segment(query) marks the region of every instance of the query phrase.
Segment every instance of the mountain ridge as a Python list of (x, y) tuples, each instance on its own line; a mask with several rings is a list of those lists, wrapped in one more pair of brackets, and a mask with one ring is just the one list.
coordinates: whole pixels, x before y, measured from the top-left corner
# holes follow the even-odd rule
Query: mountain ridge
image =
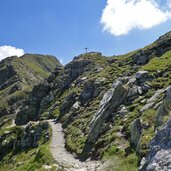
[[(61, 65), (57, 59), (55, 57), (38, 55), (36, 55), (26, 54), (19, 58), (17, 56), (9, 57), (5, 59), (0, 62), (0, 93), (1, 103), (4, 101), (7, 105), (9, 107), (7, 103), (13, 103), (11, 98), (10, 100), (10, 96), (13, 96), (13, 94), (17, 93), (15, 96), (14, 94), (14, 103), (18, 93), (18, 99), (19, 100), (23, 96), (33, 88), (33, 86), (37, 84), (45, 78), (50, 74), (50, 71), (53, 71), (57, 65)], [(40, 62), (39, 66), (38, 64), (38, 60), (39, 58), (43, 61), (42, 62), (42, 67)], [(43, 57), (44, 58), (48, 58), (48, 62), (46, 65), (46, 60), (42, 60), (41, 58)], [(5, 112), (8, 113), (10, 112)]]
[[(144, 171), (152, 168), (154, 171), (163, 167), (167, 169), (170, 161), (166, 156), (163, 160), (157, 153), (170, 155), (169, 149), (170, 145), (166, 146), (165, 139), (169, 138), (161, 133), (165, 130), (165, 125), (168, 125), (165, 132), (171, 133), (169, 128), (170, 122), (170, 109), (171, 61), (171, 32), (168, 32), (153, 43), (145, 47), (123, 55), (108, 57), (104, 56), (99, 52), (91, 52), (79, 55), (70, 62), (64, 66), (58, 63), (52, 73), (40, 82), (32, 87), (28, 94), (27, 98), (23, 99), (21, 107), (16, 114), (15, 123), (20, 127), (27, 124), (50, 119), (54, 119), (62, 124), (65, 136), (65, 146), (68, 151), (75, 154), (81, 160), (93, 159), (97, 160), (110, 161), (108, 170), (119, 170), (132, 171), (139, 170)], [(156, 151), (155, 146), (158, 142), (157, 137), (162, 138), (164, 142), (162, 147)], [(42, 65), (45, 70), (49, 70), (46, 66)], [(42, 72), (39, 72), (38, 77), (41, 77)], [(159, 166), (157, 162), (162, 162)], [(37, 62), (34, 61), (38, 67)]]

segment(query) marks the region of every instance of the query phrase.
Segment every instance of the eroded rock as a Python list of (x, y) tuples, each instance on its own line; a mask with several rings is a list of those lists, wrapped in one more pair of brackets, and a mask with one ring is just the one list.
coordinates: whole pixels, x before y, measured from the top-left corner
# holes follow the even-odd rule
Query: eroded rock
[(37, 122), (39, 123), (30, 122), (26, 127), (24, 131), (21, 136), (21, 141), (17, 143), (17, 148), (22, 148), (20, 149), (25, 150), (29, 148), (34, 148), (38, 146), (39, 144), (40, 146), (39, 142), (41, 138), (42, 138), (44, 142), (43, 143), (47, 142), (50, 138), (50, 136), (49, 129), (48, 131), (49, 126), (48, 122)]
[(171, 110), (171, 86), (169, 86), (166, 91), (165, 97), (163, 101), (162, 102), (162, 103), (159, 108), (157, 113), (156, 120), (156, 126), (161, 126), (163, 122), (163, 117), (168, 114)]
[(123, 103), (126, 97), (128, 92), (126, 88), (124, 86), (122, 82), (118, 80), (115, 81), (117, 82), (114, 82), (111, 89), (104, 95), (102, 100), (100, 103), (100, 104), (99, 108), (97, 112), (93, 118), (90, 125), (91, 129), (87, 139), (88, 143), (94, 143), (99, 135), (102, 124), (106, 122), (106, 120), (110, 114), (116, 110), (119, 105)]
[(154, 106), (159, 97), (165, 90), (161, 89), (162, 90), (157, 90), (157, 92), (155, 92), (155, 93), (152, 97), (148, 99), (145, 105), (141, 108), (140, 112), (143, 112), (148, 109)]
[(130, 128), (130, 133), (131, 137), (130, 138), (130, 142), (132, 146), (136, 151), (137, 152), (141, 151), (140, 150), (140, 139), (142, 131), (142, 127), (140, 119), (135, 119), (131, 125)]
[(162, 130), (157, 133), (155, 137), (151, 140), (150, 145), (149, 143), (150, 150), (146, 158), (143, 158), (139, 171), (156, 171), (163, 170), (167, 171), (171, 169), (171, 132), (171, 119)]

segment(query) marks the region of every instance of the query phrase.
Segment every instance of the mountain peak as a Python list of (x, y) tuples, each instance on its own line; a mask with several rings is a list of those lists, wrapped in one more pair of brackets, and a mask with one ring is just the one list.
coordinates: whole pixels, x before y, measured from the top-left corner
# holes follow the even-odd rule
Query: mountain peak
[(84, 53), (77, 56), (73, 58), (73, 62), (75, 60), (79, 60), (90, 59), (94, 59), (96, 57), (102, 57), (102, 53), (100, 52), (86, 52), (88, 53)]

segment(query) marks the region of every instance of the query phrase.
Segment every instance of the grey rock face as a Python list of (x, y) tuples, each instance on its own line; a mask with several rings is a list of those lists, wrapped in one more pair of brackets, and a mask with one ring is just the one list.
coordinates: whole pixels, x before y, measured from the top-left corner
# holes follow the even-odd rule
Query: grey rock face
[(54, 98), (54, 96), (52, 90), (48, 95), (41, 100), (39, 113), (42, 113), (46, 108), (48, 103), (49, 104)]
[[(45, 82), (39, 85), (35, 86), (33, 90), (30, 95), (30, 97), (24, 102), (22, 107), (20, 111), (18, 112), (16, 117), (15, 122), (18, 125), (23, 125), (27, 123), (31, 120), (33, 120), (31, 121), (37, 120), (39, 114), (39, 110), (42, 111), (43, 109), (43, 108), (47, 107), (48, 103), (44, 103), (49, 101), (51, 97), (52, 96), (49, 96), (50, 89), (49, 85), (47, 81), (45, 81)], [(42, 100), (43, 98), (43, 102)], [(42, 105), (41, 103), (42, 101)]]
[(101, 78), (97, 78), (94, 82), (94, 91), (93, 96), (94, 98), (98, 96), (100, 93), (101, 92), (102, 92), (104, 88), (103, 87), (104, 82), (105, 84), (106, 78), (102, 77)]
[[(138, 86), (134, 85), (133, 85), (131, 89), (129, 91), (127, 97), (131, 99), (132, 97), (133, 98), (139, 94), (139, 90)], [(132, 99), (132, 100), (133, 100), (134, 99)]]
[(127, 90), (123, 85), (121, 81), (117, 80), (113, 85), (111, 89), (105, 94), (100, 104), (99, 110), (97, 112), (93, 118), (90, 125), (91, 126), (91, 130), (90, 133), (87, 138), (88, 142), (93, 143), (94, 143), (99, 135), (100, 131), (100, 129), (103, 123), (105, 123), (105, 122), (107, 118), (111, 113), (112, 112), (114, 112), (119, 105), (123, 103), (127, 94)]
[(133, 62), (139, 65), (142, 65), (148, 62), (149, 58), (149, 53), (146, 53), (145, 51), (141, 51), (134, 57), (134, 61)]
[(84, 88), (80, 96), (80, 100), (82, 101), (86, 101), (86, 102), (91, 99), (97, 97), (103, 89), (103, 84), (106, 79), (104, 78), (99, 78), (95, 80), (89, 80), (85, 81), (84, 86)]
[[(124, 105), (127, 104), (132, 103), (133, 100), (137, 98), (141, 95), (147, 90), (144, 91), (144, 86), (145, 86), (144, 82), (148, 77), (148, 72), (146, 71), (140, 71), (133, 77), (121, 77), (116, 80), (113, 84), (111, 89), (106, 93), (104, 94), (103, 98), (100, 103), (99, 109), (98, 110), (94, 116), (90, 124), (90, 132), (88, 136), (87, 141), (89, 143), (94, 143), (99, 135), (102, 124), (104, 124), (109, 116), (112, 115), (113, 121), (114, 121), (116, 116), (118, 115), (121, 117), (128, 113)], [(137, 135), (131, 139), (134, 141), (133, 143), (136, 147), (138, 150), (138, 143), (136, 137), (140, 137), (140, 128), (138, 128), (138, 121), (136, 121), (133, 125), (132, 127), (134, 128)]]
[(35, 122), (37, 123), (30, 122), (25, 128), (23, 127), (19, 127), (15, 129), (8, 131), (6, 131), (2, 134), (1, 132), (0, 141), (0, 160), (2, 160), (5, 156), (11, 152), (16, 152), (14, 151), (20, 152), (24, 151), (28, 149), (34, 148), (45, 143), (50, 139), (50, 135), (49, 124), (48, 122)]
[[(149, 145), (150, 150), (146, 158), (143, 159), (141, 163), (140, 170), (143, 171), (150, 171), (167, 170), (171, 169), (171, 164), (170, 166), (171, 160), (171, 119), (156, 135), (152, 140)], [(168, 87), (166, 91), (166, 93), (165, 97), (158, 110), (157, 115), (157, 121), (156, 126), (162, 126), (163, 116), (167, 114), (171, 111), (171, 87)], [(152, 98), (148, 100), (153, 102), (153, 98)]]
[(141, 108), (140, 112), (143, 112), (148, 109), (155, 105), (155, 104), (159, 97), (164, 91), (163, 89), (159, 90), (151, 97), (151, 98), (147, 100), (146, 104)]
[(139, 95), (143, 95), (146, 91), (147, 92), (150, 87), (145, 83), (148, 79), (149, 78), (148, 73), (148, 71), (140, 71), (136, 73), (135, 76), (131, 77), (128, 82), (127, 85), (130, 87), (129, 92), (127, 96), (128, 97), (129, 97), (131, 101), (138, 97)]
[(85, 67), (87, 66), (92, 62), (89, 60), (84, 60), (79, 57), (75, 58), (74, 58), (73, 62), (70, 63), (65, 66), (65, 70), (68, 72), (69, 72), (70, 77), (68, 77), (68, 82), (72, 82), (70, 81), (73, 80), (77, 78), (79, 76), (88, 69)]
[(142, 127), (140, 119), (135, 119), (131, 125), (130, 128), (130, 133), (131, 135), (130, 140), (131, 144), (136, 151), (137, 152), (139, 152), (140, 148), (140, 138), (142, 131)]
[(158, 132), (154, 138), (152, 140), (149, 145), (150, 149), (149, 153), (148, 153), (147, 157), (142, 160), (141, 165), (139, 170), (142, 171), (167, 171), (171, 169), (171, 119), (162, 130)]
[(81, 94), (82, 98), (85, 100), (91, 99), (93, 97), (94, 89), (94, 81), (92, 80), (87, 80), (84, 85), (84, 89), (82, 93)]
[(136, 73), (135, 77), (137, 80), (144, 79), (148, 77), (148, 71), (140, 71)]
[(165, 97), (163, 101), (158, 110), (156, 120), (156, 126), (158, 126), (162, 125), (163, 121), (163, 117), (168, 114), (171, 110), (171, 86), (167, 88)]
[[(29, 123), (27, 127), (25, 129), (22, 135), (21, 134), (21, 139), (19, 143), (17, 143), (17, 148), (20, 148), (21, 150), (25, 150), (29, 148), (33, 148), (38, 146), (39, 144), (39, 143), (41, 136), (43, 137), (44, 141), (44, 143), (48, 141), (50, 137), (50, 134), (48, 130), (49, 126), (48, 122), (41, 122), (39, 123), (35, 123), (37, 124), (31, 123)], [(42, 136), (42, 134), (44, 131), (44, 136)]]
[(124, 105), (120, 105), (120, 106), (117, 110), (117, 111), (114, 115), (113, 121), (115, 119), (115, 115), (118, 115), (119, 117), (123, 117), (128, 114), (128, 110), (127, 109)]
[(61, 106), (60, 107), (60, 111), (61, 115), (62, 115), (69, 112), (71, 108), (74, 104), (76, 101), (76, 95), (77, 97), (76, 93), (73, 92), (71, 93), (67, 96), (66, 97), (63, 102)]

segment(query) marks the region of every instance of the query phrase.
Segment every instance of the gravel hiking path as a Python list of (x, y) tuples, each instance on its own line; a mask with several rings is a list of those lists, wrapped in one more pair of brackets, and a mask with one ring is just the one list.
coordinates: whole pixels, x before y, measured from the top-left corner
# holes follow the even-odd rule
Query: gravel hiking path
[(65, 142), (63, 130), (62, 126), (60, 123), (56, 123), (52, 120), (49, 120), (49, 122), (52, 128), (52, 140), (50, 145), (50, 149), (53, 156), (56, 161), (61, 165), (69, 169), (66, 170), (69, 171), (105, 171), (103, 167), (103, 169), (101, 168), (102, 164), (101, 162), (97, 161), (89, 161), (81, 162), (81, 161), (77, 159), (65, 149)]

